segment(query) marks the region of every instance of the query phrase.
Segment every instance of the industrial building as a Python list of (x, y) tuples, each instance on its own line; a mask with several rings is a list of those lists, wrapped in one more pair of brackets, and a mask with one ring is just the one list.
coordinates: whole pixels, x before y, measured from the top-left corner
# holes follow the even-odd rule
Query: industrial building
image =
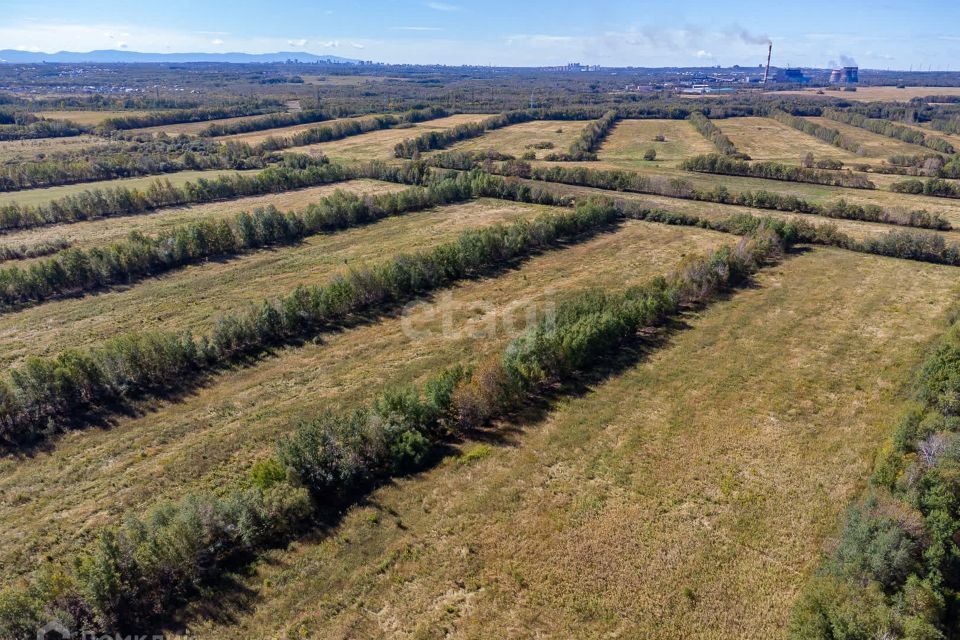
[(832, 84), (851, 84), (858, 83), (858, 67), (854, 66), (847, 66), (845, 67), (839, 67), (832, 70), (829, 81)]

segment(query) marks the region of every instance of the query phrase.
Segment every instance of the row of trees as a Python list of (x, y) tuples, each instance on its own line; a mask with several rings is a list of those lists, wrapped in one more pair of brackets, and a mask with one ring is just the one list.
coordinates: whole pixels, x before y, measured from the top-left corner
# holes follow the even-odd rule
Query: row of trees
[(514, 177), (615, 191), (623, 191), (781, 211), (811, 214), (832, 218), (851, 219), (905, 226), (944, 230), (951, 229), (950, 223), (940, 215), (922, 210), (905, 210), (901, 208), (885, 208), (875, 205), (861, 205), (849, 203), (842, 199), (824, 204), (814, 203), (789, 194), (780, 194), (763, 190), (732, 193), (722, 184), (711, 190), (696, 189), (690, 182), (682, 179), (648, 175), (620, 170), (600, 170), (580, 166), (572, 167), (557, 166), (533, 167), (528, 163), (516, 160), (494, 162), (482, 154), (451, 151), (431, 157), (429, 164), (449, 169), (464, 170), (479, 167), (488, 172)]
[(596, 152), (618, 120), (619, 116), (617, 110), (609, 110), (599, 119), (586, 125), (583, 130), (566, 153), (551, 153), (546, 156), (546, 160), (555, 161), (578, 161), (597, 160)]
[(128, 143), (116, 143), (76, 151), (41, 154), (30, 160), (20, 159), (7, 161), (0, 166), (0, 191), (14, 191), (18, 190), (192, 170), (231, 169), (241, 170), (262, 168), (272, 159), (260, 149), (253, 149), (247, 144), (232, 142), (224, 144), (181, 136), (175, 137), (161, 136)]
[[(582, 207), (569, 212), (542, 215), (535, 220), (466, 232), (455, 242), (440, 245), (427, 252), (401, 255), (381, 265), (352, 270), (323, 286), (301, 287), (280, 299), (222, 318), (211, 334), (200, 338), (178, 334), (131, 334), (89, 350), (68, 350), (53, 358), (31, 358), (11, 372), (9, 381), (0, 384), (0, 438), (13, 448), (42, 439), (52, 424), (65, 426), (92, 406), (102, 410), (117, 400), (143, 394), (162, 394), (173, 386), (186, 384), (194, 375), (221, 365), (238, 356), (259, 353), (272, 345), (299, 340), (331, 325), (342, 323), (355, 313), (372, 312), (385, 305), (406, 301), (424, 292), (485, 271), (501, 268), (508, 262), (605, 227), (616, 221), (616, 211), (601, 207)], [(474, 184), (470, 176), (462, 176), (443, 188), (455, 190), (458, 196), (490, 190), (490, 177)]]
[(417, 137), (405, 140), (396, 144), (394, 152), (395, 157), (411, 159), (417, 157), (420, 153), (436, 149), (441, 149), (460, 141), (480, 136), (489, 131), (511, 125), (536, 119), (533, 111), (512, 111), (487, 118), (479, 122), (462, 124), (442, 131), (427, 131)]
[(295, 243), (310, 236), (377, 221), (385, 217), (458, 201), (470, 196), (470, 191), (461, 183), (449, 178), (425, 188), (415, 187), (402, 192), (363, 197), (340, 191), (309, 205), (304, 211), (282, 213), (273, 206), (240, 213), (230, 220), (200, 220), (177, 226), (151, 238), (134, 231), (126, 240), (88, 249), (70, 248), (47, 260), (36, 261), (27, 267), (13, 266), (0, 269), (0, 309), (45, 301), (57, 296), (84, 292), (119, 283), (128, 283), (209, 259), (235, 256), (257, 248)]
[(749, 160), (749, 156), (738, 151), (730, 139), (710, 120), (701, 112), (695, 111), (690, 113), (688, 120), (699, 133), (713, 144), (721, 154), (735, 158)]
[[(0, 632), (16, 637), (21, 631), (31, 632), (53, 615), (76, 631), (123, 633), (151, 627), (159, 613), (168, 612), (194, 593), (194, 589), (219, 575), (230, 560), (255, 551), (269, 543), (288, 539), (321, 510), (353, 500), (378, 480), (423, 467), (435, 446), (460, 432), (502, 415), (542, 390), (547, 382), (567, 379), (604, 361), (620, 344), (635, 338), (640, 328), (661, 325), (687, 304), (702, 304), (745, 281), (760, 266), (778, 258), (783, 247), (778, 238), (769, 233), (688, 263), (673, 275), (624, 292), (588, 290), (576, 294), (559, 309), (556, 322), (537, 325), (498, 354), (493, 355), (474, 368), (454, 367), (437, 373), (421, 387), (408, 386), (385, 391), (367, 407), (349, 414), (323, 413), (278, 442), (276, 457), (256, 462), (245, 482), (218, 495), (192, 494), (176, 502), (164, 502), (119, 527), (107, 528), (52, 580), (39, 579), (26, 588), (11, 588), (0, 595)], [(72, 603), (68, 611), (51, 606), (60, 597)]]
[(21, 260), (46, 256), (54, 254), (70, 247), (72, 243), (70, 241), (60, 238), (55, 239), (40, 241), (31, 244), (11, 245), (6, 245), (0, 246), (0, 262), (15, 260)]
[(6, 141), (77, 136), (87, 132), (86, 128), (71, 121), (51, 119), (34, 119), (25, 124), (12, 124), (0, 125), (0, 141)]
[(271, 136), (258, 145), (259, 152), (270, 152), (293, 147), (304, 146), (337, 140), (352, 136), (388, 128), (407, 125), (447, 116), (449, 112), (439, 107), (429, 107), (422, 109), (415, 109), (396, 115), (390, 114), (337, 121), (324, 126), (313, 128), (285, 137)]
[(233, 135), (270, 129), (325, 121), (331, 119), (332, 115), (326, 111), (317, 109), (306, 109), (301, 111), (291, 112), (283, 112), (277, 111), (258, 117), (232, 122), (214, 122), (198, 133), (202, 137), (213, 137)]
[(846, 138), (837, 130), (812, 122), (800, 116), (793, 115), (780, 109), (771, 109), (769, 114), (771, 118), (830, 144), (859, 155), (863, 154), (862, 146), (858, 142)]
[(910, 179), (893, 183), (890, 188), (893, 192), (952, 198), (960, 198), (960, 188), (955, 184), (940, 178), (931, 178), (926, 180), (914, 179)]
[(774, 162), (759, 162), (753, 163), (718, 154), (707, 154), (685, 159), (680, 163), (680, 168), (689, 171), (714, 174), (742, 176), (776, 180), (863, 189), (876, 189), (875, 184), (861, 174), (850, 171), (824, 170), (795, 166)]
[(908, 143), (927, 147), (939, 153), (951, 155), (955, 153), (954, 147), (947, 141), (941, 138), (933, 136), (928, 136), (922, 132), (887, 120), (868, 118), (860, 114), (832, 109), (824, 109), (823, 117), (847, 124)]
[(273, 104), (265, 104), (258, 101), (253, 101), (221, 106), (209, 106), (194, 108), (163, 111), (152, 111), (144, 113), (136, 113), (108, 118), (102, 121), (95, 129), (98, 133), (106, 133), (123, 130), (174, 124), (201, 122), (225, 118), (259, 115), (277, 109)]
[(124, 187), (97, 188), (66, 196), (37, 205), (14, 203), (0, 205), (0, 230), (19, 229), (80, 221), (96, 218), (138, 214), (165, 207), (202, 203), (225, 199), (279, 192), (343, 180), (355, 176), (345, 167), (328, 163), (325, 159), (301, 155), (288, 154), (283, 157), (283, 163), (269, 167), (255, 174), (241, 174), (221, 175), (211, 179), (199, 178), (195, 181), (175, 185), (164, 179), (157, 179), (144, 189)]
[(956, 540), (960, 537), (960, 437), (960, 408), (957, 391), (960, 374), (960, 324), (955, 322), (919, 367), (913, 387), (913, 399), (893, 426), (893, 433), (877, 455), (868, 488), (848, 512), (840, 539), (819, 572), (806, 586), (793, 611), (790, 627), (793, 638), (837, 638), (836, 629), (856, 629), (861, 637), (946, 638), (955, 627), (956, 603), (960, 578)]

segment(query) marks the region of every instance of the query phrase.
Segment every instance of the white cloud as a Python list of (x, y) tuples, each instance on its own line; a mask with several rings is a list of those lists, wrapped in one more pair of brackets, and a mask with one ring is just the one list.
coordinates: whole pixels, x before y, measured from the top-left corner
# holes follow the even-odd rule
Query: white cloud
[(216, 38), (212, 40), (211, 39), (210, 44), (217, 46), (224, 44), (223, 40), (219, 38)]
[(361, 43), (354, 42), (350, 42), (351, 46), (358, 49), (364, 49), (365, 45)]
[(707, 51), (703, 50), (698, 50), (695, 54), (696, 57), (702, 59), (713, 59), (713, 54)]
[(427, 3), (426, 6), (432, 9), (437, 11), (450, 12), (459, 11), (462, 7), (444, 2), (433, 1)]
[(307, 44), (308, 40), (303, 38), (299, 39), (288, 40), (288, 45), (296, 47), (302, 47)]

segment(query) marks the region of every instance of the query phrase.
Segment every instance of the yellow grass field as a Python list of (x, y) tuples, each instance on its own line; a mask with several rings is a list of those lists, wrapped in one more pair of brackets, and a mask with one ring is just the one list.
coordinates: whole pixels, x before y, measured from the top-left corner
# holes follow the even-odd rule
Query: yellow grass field
[[(599, 150), (598, 157), (600, 161), (628, 168), (634, 168), (644, 166), (675, 166), (682, 160), (692, 156), (717, 152), (715, 147), (699, 133), (686, 120), (669, 120), (642, 119), (638, 120), (619, 120)], [(656, 151), (656, 161), (643, 161), (644, 152), (651, 149)], [(666, 139), (662, 143), (653, 139), (660, 134)]]
[(728, 136), (738, 150), (747, 154), (755, 161), (773, 161), (799, 165), (803, 157), (811, 151), (816, 159), (838, 159), (846, 164), (861, 163), (863, 159), (855, 154), (820, 140), (770, 118), (756, 117), (730, 118), (714, 121), (723, 133)]
[(687, 327), (668, 338), (665, 345), (619, 375), (588, 384), (583, 396), (560, 402), (545, 418), (503, 426), (504, 443), (465, 443), (469, 457), (450, 456), (440, 467), (380, 489), (332, 530), (269, 555), (239, 586), (248, 593), (213, 611), (214, 621), (191, 627), (197, 635), (348, 638), (765, 638), (780, 637), (795, 594), (816, 567), (823, 543), (834, 533), (845, 507), (863, 485), (875, 448), (889, 430), (889, 417), (900, 404), (902, 385), (927, 343), (942, 327), (949, 300), (958, 293), (954, 269), (819, 249), (762, 272), (755, 286), (686, 319)]
[(25, 140), (0, 141), (0, 161), (12, 161), (33, 158), (40, 154), (48, 155), (60, 152), (69, 152), (109, 145), (109, 140), (101, 137), (89, 135), (78, 136), (55, 138), (44, 138)]
[(290, 151), (299, 152), (319, 151), (331, 158), (352, 161), (389, 160), (394, 158), (393, 151), (396, 144), (406, 139), (416, 137), (427, 131), (441, 131), (462, 124), (477, 122), (489, 117), (489, 114), (458, 114), (455, 115), (419, 123), (412, 127), (381, 130), (324, 143), (296, 148)]
[(168, 181), (172, 184), (177, 185), (200, 178), (212, 179), (218, 176), (239, 173), (244, 174), (255, 173), (260, 170), (247, 170), (243, 171), (227, 170), (208, 170), (206, 171), (184, 171), (180, 172), (94, 182), (89, 182), (51, 187), (0, 193), (0, 206), (16, 202), (21, 204), (38, 205), (55, 199), (93, 189), (103, 189), (117, 187), (135, 188), (144, 189), (158, 179)]
[[(704, 252), (732, 238), (709, 231), (632, 222), (620, 229), (559, 251), (548, 252), (498, 276), (463, 284), (432, 296), (433, 307), (326, 336), (322, 341), (284, 350), (254, 366), (224, 373), (196, 392), (116, 422), (110, 429), (89, 429), (65, 435), (48, 451), (30, 458), (0, 460), (0, 519), (8, 524), (0, 550), (0, 564), (6, 576), (26, 571), (41, 554), (73, 547), (89, 528), (162, 496), (177, 496), (193, 486), (220, 486), (227, 478), (243, 474), (251, 461), (272, 450), (275, 438), (300, 418), (337, 403), (355, 407), (387, 384), (424, 377), (438, 367), (475, 360), (521, 330), (528, 311), (539, 309), (572, 288), (594, 285), (625, 286), (668, 271), (684, 254)], [(298, 282), (320, 282), (350, 264), (357, 264), (445, 241), (461, 230), (544, 210), (488, 200), (387, 220), (371, 226), (317, 239), (307, 247), (248, 258), (230, 265), (209, 265), (177, 276), (178, 283), (143, 284), (124, 294), (107, 294), (96, 300), (56, 303), (18, 314), (15, 322), (1, 315), (4, 350), (52, 352), (66, 344), (79, 344), (147, 322), (157, 328), (205, 328), (219, 312), (293, 287)], [(113, 318), (99, 318), (95, 306)]]
[(124, 239), (132, 230), (151, 235), (194, 220), (231, 217), (242, 211), (251, 211), (258, 207), (275, 206), (282, 211), (301, 209), (321, 198), (340, 190), (364, 194), (373, 194), (401, 190), (407, 187), (391, 183), (361, 179), (273, 194), (187, 206), (166, 208), (138, 215), (113, 217), (75, 223), (36, 228), (0, 235), (0, 246), (14, 246), (58, 239), (70, 240), (76, 247), (88, 248)]
[[(844, 92), (828, 90), (824, 90), (824, 96), (833, 97), (854, 101), (866, 102), (883, 101), (908, 102), (912, 99), (938, 95), (960, 95), (960, 87), (911, 87), (899, 88), (891, 86), (879, 86), (875, 87), (861, 86), (854, 92)], [(812, 88), (802, 90), (769, 92), (768, 95), (802, 95), (809, 96), (817, 94), (818, 89)]]
[(857, 141), (863, 148), (865, 157), (879, 159), (886, 159), (893, 155), (902, 154), (911, 155), (924, 152), (925, 148), (882, 135), (857, 127), (826, 118), (809, 117), (810, 121), (839, 131), (844, 137)]
[[(493, 130), (479, 137), (463, 141), (450, 147), (449, 150), (464, 151), (494, 150), (519, 157), (528, 151), (533, 151), (539, 159), (551, 153), (566, 152), (579, 135), (587, 123), (583, 121), (567, 121), (543, 120), (516, 124)], [(539, 143), (551, 143), (554, 147), (547, 149), (536, 149), (532, 146)]]
[(83, 125), (97, 125), (108, 118), (128, 116), (137, 116), (149, 113), (146, 111), (126, 110), (105, 110), (101, 111), (83, 110), (65, 110), (61, 111), (48, 111), (38, 112), (36, 115), (41, 118), (67, 120)]

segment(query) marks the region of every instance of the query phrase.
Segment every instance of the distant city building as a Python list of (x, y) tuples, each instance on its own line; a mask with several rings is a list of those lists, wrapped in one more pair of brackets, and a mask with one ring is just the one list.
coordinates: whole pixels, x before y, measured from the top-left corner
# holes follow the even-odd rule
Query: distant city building
[(787, 68), (781, 70), (778, 74), (777, 81), (787, 83), (791, 83), (804, 84), (809, 82), (810, 78), (804, 76), (802, 69), (796, 68)]

